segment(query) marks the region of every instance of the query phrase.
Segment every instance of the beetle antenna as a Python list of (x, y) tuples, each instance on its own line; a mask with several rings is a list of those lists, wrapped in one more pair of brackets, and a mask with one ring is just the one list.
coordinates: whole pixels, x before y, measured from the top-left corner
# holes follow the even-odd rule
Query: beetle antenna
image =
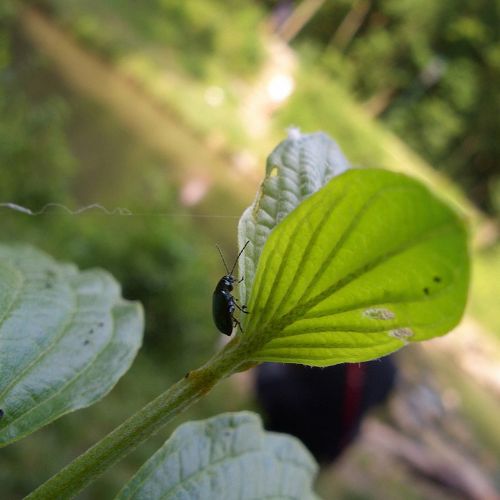
[(232, 273), (229, 273), (229, 270), (226, 263), (222, 252), (219, 246), (216, 243), (216, 246), (218, 250), (220, 255), (225, 268), (228, 275)]
[(247, 240), (247, 241), (240, 251), (235, 261), (230, 273), (228, 274), (232, 275), (233, 272), (240, 257), (243, 252), (248, 244), (249, 244), (249, 240)]

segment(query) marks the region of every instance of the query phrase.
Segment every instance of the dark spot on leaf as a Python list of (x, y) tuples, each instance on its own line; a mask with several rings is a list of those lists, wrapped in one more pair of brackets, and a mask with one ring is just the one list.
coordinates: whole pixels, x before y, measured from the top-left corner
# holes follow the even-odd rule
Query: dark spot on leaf
[(429, 295), (429, 288), (425, 287), (423, 290), (426, 295)]
[(4, 412), (3, 409), (0, 409), (0, 419), (4, 416)]
[(104, 322), (100, 322), (99, 321), (98, 326), (102, 328), (104, 326)]
[(48, 282), (45, 284), (45, 288), (48, 289), (52, 288), (53, 284), (52, 286), (52, 283)]
[(189, 378), (191, 372), (189, 371), (185, 374), (184, 378), (187, 379)]
[(433, 280), (435, 280), (433, 281), (437, 283), (441, 282), (441, 277), (437, 276), (434, 276)]
[(93, 328), (89, 330), (88, 334), (93, 334), (94, 333), (94, 329)]
[(88, 345), (90, 342), (88, 339), (83, 342), (84, 345)]

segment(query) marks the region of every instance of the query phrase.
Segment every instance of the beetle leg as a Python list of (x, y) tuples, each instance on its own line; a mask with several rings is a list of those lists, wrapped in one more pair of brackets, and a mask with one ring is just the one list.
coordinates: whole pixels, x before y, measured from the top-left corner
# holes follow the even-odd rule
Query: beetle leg
[(232, 317), (233, 323), (233, 327), (235, 327), (237, 326), (243, 334), (243, 328), (242, 330), (241, 323), (234, 317)]
[(234, 305), (237, 308), (242, 312), (246, 314), (250, 313), (249, 312), (246, 305), (240, 306), (235, 302)]

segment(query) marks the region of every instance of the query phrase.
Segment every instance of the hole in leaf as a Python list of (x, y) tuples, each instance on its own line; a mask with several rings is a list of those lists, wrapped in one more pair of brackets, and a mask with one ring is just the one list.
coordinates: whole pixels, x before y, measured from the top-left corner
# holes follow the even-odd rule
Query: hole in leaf
[(271, 170), (269, 174), (269, 177), (276, 177), (278, 174), (278, 167), (276, 166), (274, 166)]
[(395, 329), (389, 331), (389, 336), (399, 339), (406, 343), (407, 339), (411, 338), (414, 334), (414, 333), (410, 328), (406, 327), (404, 327)]
[(375, 319), (386, 320), (394, 319), (395, 318), (395, 314), (391, 311), (385, 308), (368, 308), (370, 309), (366, 309), (363, 313), (364, 316)]
[(0, 409), (0, 420), (4, 415), (5, 414), (3, 410), (4, 409)]

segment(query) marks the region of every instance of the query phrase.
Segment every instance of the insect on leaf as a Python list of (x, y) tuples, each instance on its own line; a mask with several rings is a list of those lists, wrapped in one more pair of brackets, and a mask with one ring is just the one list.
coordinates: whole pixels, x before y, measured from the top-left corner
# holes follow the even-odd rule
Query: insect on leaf
[(369, 360), (392, 352), (409, 342), (424, 340), (446, 333), (458, 323), (464, 310), (469, 280), (469, 261), (466, 232), (463, 221), (453, 210), (417, 181), (403, 175), (376, 169), (348, 171), (332, 180), (323, 188), (303, 202), (275, 228), (268, 238), (260, 258), (248, 307), (250, 311), (243, 338), (252, 346), (251, 360), (301, 363), (318, 366)]

